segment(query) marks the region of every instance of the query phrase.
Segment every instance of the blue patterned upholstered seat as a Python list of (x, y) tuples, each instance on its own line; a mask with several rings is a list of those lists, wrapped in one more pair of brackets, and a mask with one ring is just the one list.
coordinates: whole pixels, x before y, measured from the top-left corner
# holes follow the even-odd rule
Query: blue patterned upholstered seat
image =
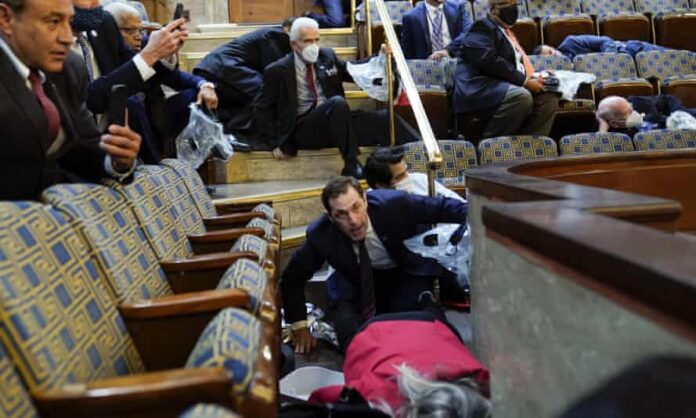
[(556, 144), (551, 138), (540, 136), (506, 136), (486, 139), (480, 142), (478, 146), (479, 150), (479, 163), (483, 165), (511, 160), (539, 158), (557, 156), (558, 154)]
[(566, 57), (562, 55), (529, 55), (529, 58), (533, 66), (536, 71), (553, 70), (561, 70), (572, 71), (574, 70), (573, 63)]
[(407, 64), (419, 92), (426, 92), (446, 94), (446, 79), (445, 74), (446, 66), (449, 65), (449, 60), (440, 62), (427, 59), (409, 59)]
[[(410, 1), (387, 1), (385, 4), (393, 24), (397, 25), (401, 25), (403, 15), (413, 8), (413, 7)], [(374, 1), (370, 1), (370, 17), (372, 26), (381, 25), (381, 21)], [(364, 22), (364, 5), (361, 3), (357, 8), (356, 22)]]
[(640, 151), (649, 150), (664, 150), (673, 149), (696, 148), (696, 130), (678, 130), (674, 131), (656, 130), (657, 131), (640, 132), (635, 135), (633, 139), (636, 149)]
[(0, 339), (0, 416), (7, 418), (38, 418), (38, 412), (34, 406), (30, 395), (27, 389), (24, 385), (5, 349)]
[(188, 409), (178, 418), (241, 418), (241, 417), (228, 409), (214, 404), (198, 404)]
[(635, 0), (636, 11), (646, 14), (652, 15), (656, 44), (676, 49), (688, 49), (693, 50), (693, 29), (696, 24), (696, 11), (690, 8), (689, 0)]
[[(204, 184), (200, 177), (190, 164), (182, 160), (174, 159), (165, 159), (161, 161), (162, 165), (172, 168), (183, 180), (191, 195), (201, 215), (204, 219), (218, 216), (214, 203), (207, 192)], [(253, 212), (257, 212), (264, 213), (269, 221), (274, 220), (275, 213), (272, 207), (266, 204), (261, 204), (252, 209)]]
[[(476, 156), (476, 152), (473, 144), (467, 141), (442, 140), (438, 142), (443, 159), (443, 163), (442, 167), (436, 171), (436, 179), (444, 185), (465, 185), (465, 173), (471, 167), (475, 167), (478, 165)], [(427, 154), (423, 142), (412, 142), (404, 145), (404, 161), (407, 165), (409, 170), (416, 172), (427, 173)]]
[(172, 294), (170, 286), (155, 254), (125, 198), (115, 190), (102, 186), (90, 184), (72, 184), (68, 185), (57, 185), (45, 190), (42, 196), (43, 201), (52, 205), (74, 221), (93, 250), (108, 278), (109, 289), (117, 302), (145, 300)]
[(638, 77), (634, 62), (631, 56), (627, 54), (605, 53), (578, 54), (574, 59), (575, 71), (584, 72), (595, 74), (597, 78), (595, 85), (596, 89), (600, 90), (606, 88), (624, 86), (628, 88), (635, 88), (643, 86), (648, 89), (652, 90), (652, 87), (646, 79)]
[(589, 15), (582, 13), (581, 7), (578, 0), (527, 0), (528, 11), (530, 16), (540, 18), (543, 23), (545, 43), (555, 46), (559, 45), (567, 34), (594, 34), (594, 23)]
[(631, 139), (628, 135), (620, 133), (585, 133), (565, 136), (559, 142), (559, 147), (561, 155), (575, 155), (616, 152), (626, 152), (635, 150)]
[[(487, 16), (488, 6), (488, 2), (485, 0), (474, 0), (473, 5), (474, 19), (477, 20), (485, 18)], [(528, 17), (527, 7), (525, 2), (518, 2), (519, 14), (519, 19), (529, 18)]]
[(266, 349), (263, 337), (263, 323), (247, 312), (232, 308), (228, 308), (221, 311), (207, 326), (202, 333), (195, 347), (186, 363), (186, 367), (192, 368), (211, 367), (222, 367), (230, 373), (233, 379), (233, 398), (238, 399), (253, 397), (272, 404), (277, 394), (276, 382), (261, 383), (256, 381), (259, 362), (267, 360), (260, 355)]
[[(624, 35), (622, 36), (609, 36), (615, 39), (633, 39), (646, 41), (650, 40), (650, 21), (644, 14), (636, 12), (633, 1), (631, 0), (581, 0), (581, 5), (584, 12), (591, 15), (596, 16), (598, 24), (603, 35)], [(636, 34), (636, 29), (627, 27), (626, 25), (638, 25), (637, 21), (641, 22), (639, 31), (643, 36), (639, 37), (631, 36)], [(610, 30), (609, 34), (603, 31)]]
[(106, 288), (104, 274), (70, 221), (60, 212), (39, 203), (0, 203), (0, 317), (2, 321), (0, 336), (24, 383), (30, 390), (57, 388), (70, 383), (88, 382), (97, 379), (141, 372), (145, 368), (122, 319)]
[(274, 287), (269, 282), (267, 273), (259, 264), (252, 260), (246, 259), (239, 259), (228, 268), (219, 283), (217, 289), (230, 289), (235, 288), (242, 289), (248, 292), (251, 298), (250, 309), (255, 314), (271, 310), (267, 315), (275, 315), (275, 310), (274, 301), (267, 298), (265, 293), (270, 285), (272, 290)]
[(687, 107), (696, 106), (696, 53), (688, 51), (676, 50), (669, 50), (665, 51), (648, 51), (637, 54), (636, 59), (639, 74), (645, 78), (659, 80), (659, 84), (663, 93), (674, 94), (678, 96)]

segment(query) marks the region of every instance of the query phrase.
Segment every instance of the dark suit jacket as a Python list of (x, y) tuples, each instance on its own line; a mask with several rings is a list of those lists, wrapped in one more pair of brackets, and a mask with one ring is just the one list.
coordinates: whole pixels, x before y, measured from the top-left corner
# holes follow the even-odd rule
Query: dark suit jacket
[(92, 115), (87, 109), (84, 102), (88, 81), (84, 64), (78, 55), (70, 53), (61, 73), (48, 75), (43, 87), (46, 93), (59, 109), (65, 141), (57, 153), (47, 158), (47, 120), (33, 92), (28, 89), (11, 62), (0, 52), (0, 120), (0, 126), (4, 127), (0, 149), (0, 199), (37, 199), (44, 188), (57, 183), (66, 182), (89, 181), (96, 182), (105, 175), (104, 164), (105, 153), (99, 149), (99, 133)]
[(102, 25), (96, 33), (89, 32), (88, 37), (94, 53), (101, 76), (90, 84), (89, 93), (87, 103), (90, 110), (95, 113), (104, 113), (108, 110), (111, 87), (117, 84), (125, 84), (129, 89), (130, 95), (140, 92), (162, 92), (157, 88), (162, 85), (166, 85), (176, 90), (196, 89), (202, 78), (177, 70), (171, 70), (158, 62), (155, 66), (156, 75), (145, 83), (132, 59), (136, 55), (136, 51), (128, 47), (124, 42), (115, 20), (109, 13), (105, 13)]
[[(407, 250), (402, 241), (428, 229), (426, 225), (436, 223), (466, 223), (467, 203), (454, 199), (425, 197), (394, 190), (381, 189), (368, 192), (368, 213), (374, 230), (392, 259), (403, 273), (407, 275), (425, 277), (443, 277), (444, 271), (435, 260), (424, 258)], [(340, 293), (350, 302), (358, 302), (361, 276), (359, 264), (350, 239), (337, 228), (325, 214), (308, 226), (306, 242), (293, 256), (282, 276), (282, 294), (286, 320), (290, 323), (306, 319), (304, 289), (305, 284), (324, 263), (328, 262), (347, 281), (343, 285), (349, 287)]]
[[(268, 66), (264, 72), (262, 90), (255, 100), (254, 109), (255, 127), (259, 136), (260, 146), (268, 150), (281, 146), (292, 136), (297, 123), (297, 89), (295, 65), (295, 54), (291, 53)], [(346, 68), (346, 63), (338, 58), (333, 50), (329, 48), (321, 48), (318, 59), (314, 66), (316, 76), (326, 98), (339, 95), (344, 97), (343, 81), (352, 82), (353, 80)]]
[(252, 99), (256, 96), (261, 87), (263, 70), (270, 64), (291, 52), (288, 35), (279, 28), (272, 27), (255, 30), (217, 48), (208, 54), (194, 69), (193, 73), (199, 75), (202, 70), (215, 77), (217, 83), (223, 83), (234, 87)]
[[(402, 22), (401, 43), (404, 54), (407, 59), (424, 59), (430, 56), (432, 52), (429, 24), (427, 9), (425, 2), (421, 2), (414, 8), (403, 16)], [(446, 0), (443, 6), (443, 11), (452, 41), (446, 48), (452, 57), (456, 56), (459, 50), (463, 38), (468, 31), (472, 24), (471, 18), (467, 10), (468, 3), (450, 0)]]
[(453, 106), (456, 113), (474, 112), (479, 110), (496, 108), (502, 102), (509, 85), (523, 86), (527, 77), (516, 69), (514, 49), (497, 25), (489, 17), (475, 21), (463, 39), (459, 54), (461, 57), (455, 71), (455, 86), (453, 96)]

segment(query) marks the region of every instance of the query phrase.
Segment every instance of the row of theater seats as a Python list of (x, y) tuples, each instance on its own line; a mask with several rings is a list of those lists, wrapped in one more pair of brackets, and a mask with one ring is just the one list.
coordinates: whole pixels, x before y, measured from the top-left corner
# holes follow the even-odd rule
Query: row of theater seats
[(0, 408), (0, 417), (60, 416), (175, 416), (199, 401), (228, 405), (245, 416), (272, 417), (277, 414), (277, 380), (280, 318), (276, 267), (279, 254), (280, 222), (267, 203), (253, 208), (214, 205), (198, 175), (187, 163), (166, 159), (161, 166), (139, 166), (130, 185), (116, 183), (56, 185), (42, 193), (42, 202), (0, 202)]
[[(582, 86), (575, 100), (559, 102), (558, 116), (576, 118), (579, 124), (593, 123), (596, 102), (609, 95), (627, 96), (632, 95), (672, 94), (678, 97), (686, 107), (696, 107), (696, 53), (677, 50), (640, 52), (634, 60), (629, 54), (599, 53), (579, 55), (572, 61), (563, 56), (549, 56), (529, 55), (536, 71), (551, 70), (562, 70), (587, 72), (595, 75), (598, 80), (591, 86)], [(408, 65), (436, 136), (440, 138), (452, 137), (462, 133), (467, 137), (476, 136), (465, 131), (465, 122), (461, 122), (462, 128), (457, 132), (452, 132), (455, 120), (450, 109), (448, 94), (453, 85), (457, 60), (452, 60), (437, 62), (429, 60), (407, 60)], [(397, 113), (413, 123), (414, 116), (408, 107), (397, 107)]]
[[(558, 46), (569, 34), (599, 34), (609, 36), (617, 40), (642, 40), (677, 49), (696, 49), (696, 44), (691, 37), (692, 29), (696, 23), (696, 0), (526, 0), (520, 2), (520, 18), (513, 28), (522, 46), (529, 54), (540, 43)], [(402, 16), (413, 7), (412, 1), (389, 1), (385, 3), (397, 30), (401, 24)], [(370, 11), (373, 34), (373, 51), (377, 51), (384, 37), (382, 23), (376, 10), (373, 6)], [(486, 0), (462, 0), (470, 3), (470, 14), (475, 20), (485, 17), (487, 11)], [(359, 43), (365, 43), (365, 32), (364, 25), (360, 26), (364, 20), (358, 12)]]
[[(583, 155), (601, 153), (696, 148), (696, 130), (679, 130), (677, 131), (651, 131), (638, 133), (633, 137), (620, 133), (587, 133), (564, 136), (558, 143), (551, 138), (540, 136), (510, 136), (485, 139), (478, 144), (478, 152), (472, 142), (446, 140), (438, 141), (443, 158), (443, 165), (436, 173), (437, 180), (448, 186), (460, 186), (465, 184), (465, 176), (468, 169), (511, 160), (553, 157), (560, 155)], [(422, 142), (404, 144), (404, 160), (411, 171), (427, 173), (427, 153)]]

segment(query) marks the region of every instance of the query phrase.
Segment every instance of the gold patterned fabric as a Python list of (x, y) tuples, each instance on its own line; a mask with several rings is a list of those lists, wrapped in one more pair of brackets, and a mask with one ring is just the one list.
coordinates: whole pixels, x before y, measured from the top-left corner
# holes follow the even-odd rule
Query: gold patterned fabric
[(178, 418), (241, 418), (241, 417), (228, 409), (218, 405), (212, 404), (198, 404), (188, 409)]
[(187, 233), (182, 223), (174, 220), (178, 218), (178, 211), (174, 217), (171, 211), (177, 211), (161, 198), (157, 188), (157, 180), (150, 178), (148, 170), (138, 169), (134, 172), (132, 184), (124, 185), (108, 179), (104, 182), (124, 196), (135, 215), (148, 241), (160, 260), (169, 260), (179, 258), (188, 258), (194, 254), (187, 238)]
[(636, 149), (640, 151), (649, 150), (664, 150), (673, 149), (696, 148), (696, 130), (675, 130), (673, 131), (659, 130), (654, 131), (640, 132), (635, 135), (633, 139)]
[(172, 294), (170, 286), (156, 256), (124, 197), (114, 190), (102, 186), (90, 184), (71, 184), (69, 185), (57, 185), (45, 190), (42, 196), (43, 201), (52, 205), (75, 222), (95, 254), (108, 279), (108, 288), (116, 302), (146, 300)]
[[(448, 185), (461, 185), (465, 184), (465, 173), (471, 167), (475, 167), (478, 165), (475, 148), (470, 142), (465, 141), (442, 140), (438, 142), (443, 158), (443, 163), (442, 167), (436, 171), (436, 179), (443, 184)], [(423, 142), (412, 142), (404, 145), (404, 161), (407, 165), (410, 171), (427, 173), (427, 154)]]
[(211, 218), (218, 215), (212, 200), (209, 195), (202, 180), (198, 174), (189, 163), (182, 160), (174, 159), (165, 159), (161, 161), (162, 165), (172, 168), (184, 181), (196, 204), (202, 217), (205, 218)]
[(251, 306), (252, 312), (256, 314), (259, 312), (265, 289), (268, 285), (268, 278), (264, 269), (255, 261), (248, 259), (239, 259), (229, 267), (224, 274), (217, 287), (219, 289), (228, 289), (239, 288), (248, 292), (251, 299)]
[(0, 416), (6, 418), (38, 418), (38, 413), (32, 402), (31, 397), (16, 371), (11, 361), (0, 340)]
[(620, 133), (582, 133), (584, 134), (569, 135), (560, 139), (559, 146), (561, 155), (575, 155), (616, 152), (629, 152), (635, 150), (631, 139), (628, 135)]
[(255, 375), (257, 361), (260, 354), (260, 350), (262, 334), (262, 322), (249, 313), (235, 308), (228, 308), (223, 310), (210, 322), (202, 333), (186, 364), (186, 368), (222, 367), (230, 373), (233, 379), (233, 395), (243, 395), (247, 394)]
[(245, 226), (248, 228), (261, 228), (264, 232), (264, 238), (267, 240), (271, 240), (275, 238), (275, 229), (273, 224), (267, 220), (262, 218), (254, 218)]
[(55, 388), (70, 383), (84, 382), (142, 371), (145, 367), (128, 334), (124, 323), (106, 288), (104, 275), (70, 221), (59, 212), (39, 203), (0, 203), (0, 325), (0, 338), (29, 390)]
[(247, 234), (242, 236), (236, 241), (232, 247), (231, 251), (234, 252), (246, 252), (246, 251), (255, 253), (258, 257), (259, 263), (262, 263), (268, 256), (268, 242), (262, 238), (252, 235)]
[(557, 156), (558, 154), (556, 144), (551, 138), (540, 136), (506, 136), (482, 140), (479, 144), (479, 153), (481, 166), (493, 163), (514, 160), (538, 158)]

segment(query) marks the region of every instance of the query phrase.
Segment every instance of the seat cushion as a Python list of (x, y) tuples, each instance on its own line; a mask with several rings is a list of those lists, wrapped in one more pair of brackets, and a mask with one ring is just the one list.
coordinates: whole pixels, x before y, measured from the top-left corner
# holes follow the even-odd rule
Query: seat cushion
[(260, 265), (252, 260), (246, 259), (239, 259), (228, 268), (225, 272), (217, 287), (219, 289), (228, 289), (241, 288), (249, 293), (251, 300), (251, 309), (256, 315), (260, 310), (264, 293), (268, 284), (268, 278), (266, 273)]
[(486, 139), (479, 143), (479, 152), (481, 165), (512, 160), (527, 159), (549, 157), (558, 155), (557, 147), (553, 139), (541, 136), (506, 136)]
[(662, 150), (671, 149), (696, 148), (696, 130), (679, 130), (675, 131), (655, 130), (656, 131), (640, 132), (634, 136), (634, 143), (637, 150)]
[(560, 101), (558, 111), (561, 112), (579, 112), (583, 111), (590, 112), (595, 112), (595, 104), (593, 100), (585, 99), (575, 99), (570, 101), (564, 100)]
[(262, 263), (267, 257), (268, 246), (268, 242), (262, 238), (252, 235), (247, 234), (240, 237), (233, 245), (231, 249), (232, 252), (251, 252), (257, 255), (259, 263)]
[(634, 146), (630, 137), (627, 135), (619, 133), (585, 133), (583, 134), (569, 135), (560, 139), (559, 146), (561, 155), (579, 155), (599, 153), (620, 152), (625, 152), (634, 151)]

